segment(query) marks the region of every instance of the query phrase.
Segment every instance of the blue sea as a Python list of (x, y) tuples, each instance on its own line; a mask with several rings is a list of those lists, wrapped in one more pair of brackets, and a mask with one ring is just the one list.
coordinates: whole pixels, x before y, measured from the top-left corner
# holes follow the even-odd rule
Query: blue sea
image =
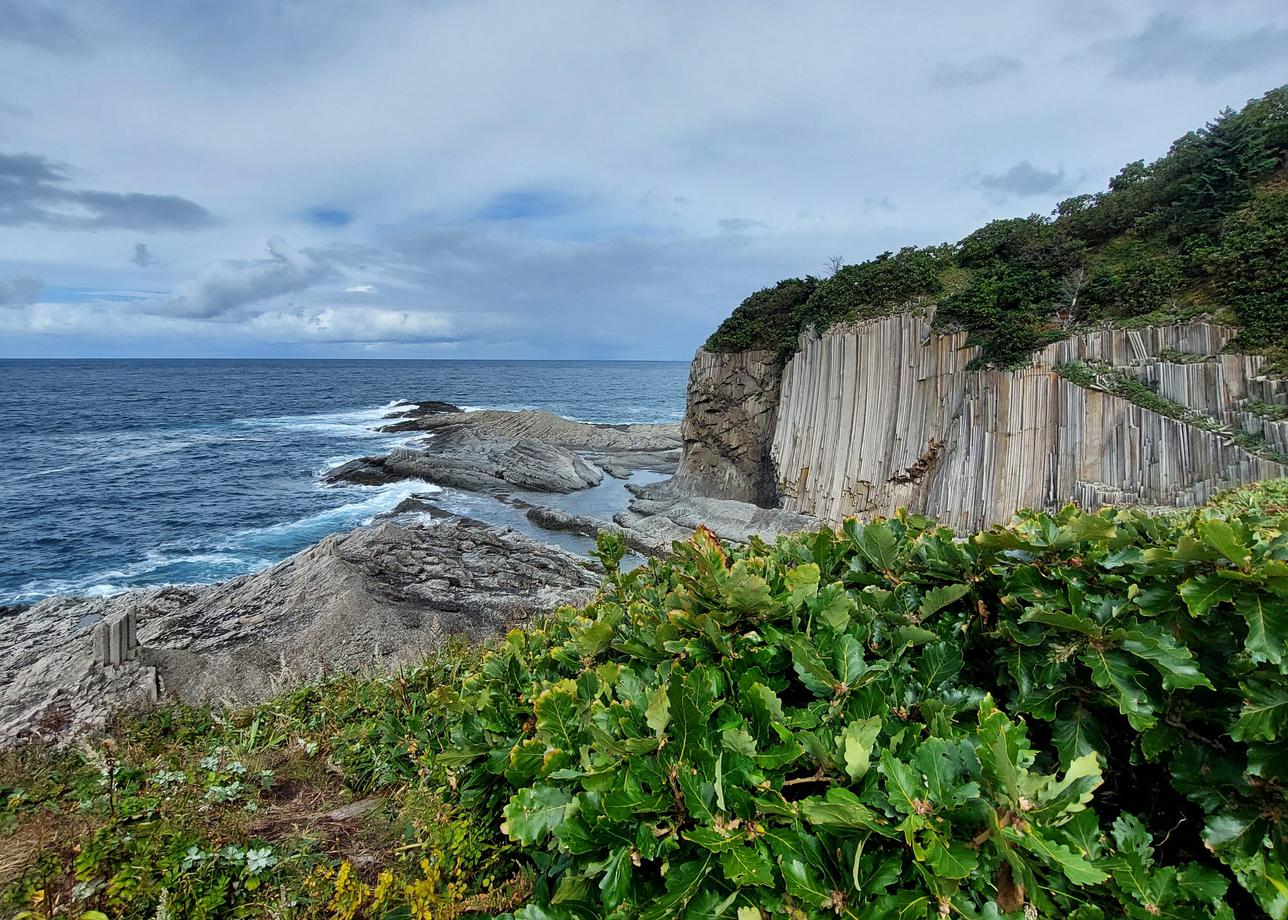
[[(414, 493), (435, 491), (423, 482), (371, 487), (321, 485), (319, 474), (347, 459), (384, 452), (416, 437), (376, 431), (403, 401), (443, 400), (471, 408), (537, 408), (593, 423), (677, 422), (683, 414), (688, 365), (682, 362), (257, 360), (5, 360), (0, 369), (0, 605), (34, 602), (54, 594), (106, 595), (137, 586), (213, 582), (266, 567), (334, 532), (362, 525)], [(449, 509), (498, 524), (510, 524), (575, 549), (587, 549), (586, 538), (536, 531), (516, 509), (488, 498), (442, 489), (434, 499)], [(603, 486), (558, 500), (574, 511), (606, 513), (627, 504), (624, 483), (607, 477)], [(657, 474), (636, 473), (635, 481), (653, 481)]]

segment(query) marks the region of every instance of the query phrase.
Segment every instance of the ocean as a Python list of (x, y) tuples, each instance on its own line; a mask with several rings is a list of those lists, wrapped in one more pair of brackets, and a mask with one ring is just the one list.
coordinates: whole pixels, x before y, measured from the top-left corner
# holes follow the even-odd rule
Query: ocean
[[(688, 368), (685, 362), (278, 360), (2, 360), (0, 369), (0, 605), (32, 603), (53, 594), (106, 595), (133, 587), (212, 582), (261, 569), (333, 533), (364, 524), (413, 493), (435, 490), (422, 482), (373, 487), (321, 485), (319, 474), (348, 459), (382, 453), (416, 436), (382, 434), (376, 430), (401, 402), (436, 399), (471, 408), (540, 409), (593, 423), (677, 422), (683, 415)], [(434, 499), (450, 510), (521, 529), (580, 552), (590, 546), (586, 537), (538, 531), (515, 509), (490, 498), (442, 489)], [(550, 502), (580, 513), (603, 513), (626, 505), (625, 484), (607, 477), (602, 486)], [(636, 473), (635, 481), (656, 481), (658, 474)]]

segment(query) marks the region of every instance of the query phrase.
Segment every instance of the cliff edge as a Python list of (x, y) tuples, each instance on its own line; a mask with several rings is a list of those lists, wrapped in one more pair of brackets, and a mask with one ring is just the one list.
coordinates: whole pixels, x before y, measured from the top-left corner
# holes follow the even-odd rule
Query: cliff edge
[[(697, 353), (691, 374), (689, 404), (683, 428), (685, 453), (675, 482), (699, 495), (746, 500), (837, 522), (848, 516), (891, 515), (899, 506), (932, 516), (958, 529), (977, 529), (1008, 518), (1022, 507), (1052, 507), (1072, 501), (1089, 508), (1108, 503), (1182, 507), (1200, 504), (1228, 485), (1287, 475), (1288, 423), (1248, 409), (1288, 405), (1288, 385), (1262, 374), (1263, 356), (1221, 353), (1237, 331), (1210, 322), (1099, 330), (1076, 335), (1037, 351), (1029, 365), (1015, 371), (968, 369), (978, 350), (966, 345), (966, 333), (936, 334), (929, 315), (904, 313), (802, 334), (797, 352), (781, 369), (770, 352)], [(1154, 399), (1133, 398), (1133, 392), (1156, 394)], [(1140, 384), (1123, 392), (1123, 380)]]

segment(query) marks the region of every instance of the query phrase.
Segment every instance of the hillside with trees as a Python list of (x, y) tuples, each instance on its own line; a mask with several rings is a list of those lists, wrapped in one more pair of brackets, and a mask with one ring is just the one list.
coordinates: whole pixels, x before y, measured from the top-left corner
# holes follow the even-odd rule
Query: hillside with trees
[(710, 351), (767, 348), (789, 357), (801, 331), (933, 305), (937, 329), (969, 332), (969, 343), (981, 347), (980, 364), (1003, 367), (1021, 365), (1035, 349), (1083, 329), (1101, 325), (1162, 323), (1204, 315), (1239, 327), (1238, 349), (1268, 354), (1275, 369), (1288, 370), (1288, 100), (1287, 86), (1272, 90), (1237, 112), (1227, 109), (1206, 126), (1180, 137), (1159, 160), (1128, 163), (1102, 192), (1062, 200), (1050, 216), (1034, 215), (992, 221), (955, 244), (904, 248), (858, 264), (841, 266), (828, 278), (791, 278), (749, 296), (705, 343)]

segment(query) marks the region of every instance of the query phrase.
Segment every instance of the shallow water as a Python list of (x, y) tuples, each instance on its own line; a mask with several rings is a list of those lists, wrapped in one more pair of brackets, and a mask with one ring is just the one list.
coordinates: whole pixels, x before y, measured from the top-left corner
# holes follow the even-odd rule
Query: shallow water
[[(388, 450), (416, 435), (383, 435), (375, 430), (401, 400), (439, 399), (470, 407), (537, 408), (592, 422), (671, 422), (682, 417), (688, 366), (680, 362), (251, 361), (0, 361), (0, 604), (29, 603), (53, 594), (107, 594), (137, 586), (215, 581), (263, 568), (334, 532), (365, 524), (412, 494), (436, 491), (434, 485), (415, 481), (376, 487), (321, 485), (318, 474), (344, 460)], [(591, 545), (586, 537), (540, 531), (517, 510), (491, 499), (446, 489), (436, 498), (444, 507), (497, 524), (505, 523), (581, 552)], [(576, 513), (606, 516), (628, 502), (623, 482), (608, 477), (595, 490), (541, 501)], [(636, 482), (654, 481), (657, 474), (636, 473)]]

